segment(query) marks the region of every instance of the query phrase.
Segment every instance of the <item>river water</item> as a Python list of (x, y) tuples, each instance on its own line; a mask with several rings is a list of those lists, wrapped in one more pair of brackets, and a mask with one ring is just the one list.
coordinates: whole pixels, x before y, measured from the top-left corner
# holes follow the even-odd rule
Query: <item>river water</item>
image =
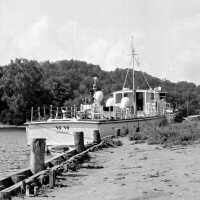
[(0, 129), (0, 178), (6, 177), (10, 174), (23, 168), (28, 167), (29, 163), (29, 158), (30, 150), (26, 143), (26, 136), (25, 129)]

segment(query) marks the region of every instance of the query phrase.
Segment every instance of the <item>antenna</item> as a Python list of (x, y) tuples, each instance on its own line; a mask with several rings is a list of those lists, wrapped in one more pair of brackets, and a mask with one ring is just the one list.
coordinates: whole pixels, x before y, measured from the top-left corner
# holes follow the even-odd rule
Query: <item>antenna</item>
[(96, 77), (93, 77), (94, 82), (93, 84), (93, 88), (94, 94), (96, 92), (97, 88), (97, 79), (99, 79), (95, 76)]
[(132, 63), (133, 77), (133, 82), (132, 80), (133, 84), (132, 82), (133, 86), (132, 90), (133, 92), (133, 110), (134, 108), (133, 113), (135, 117), (136, 113), (136, 96), (135, 83), (135, 79), (134, 75), (135, 77), (134, 66), (134, 61), (135, 59), (134, 58), (136, 54), (135, 53), (134, 44), (133, 43), (133, 39), (134, 39), (132, 35), (131, 37), (131, 49)]

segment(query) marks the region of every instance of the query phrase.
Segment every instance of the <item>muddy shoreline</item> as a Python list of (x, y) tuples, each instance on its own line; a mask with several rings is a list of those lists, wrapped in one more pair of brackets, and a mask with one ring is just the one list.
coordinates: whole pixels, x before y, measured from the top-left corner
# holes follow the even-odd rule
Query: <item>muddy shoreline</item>
[[(199, 157), (200, 149), (200, 144), (198, 143), (186, 146), (178, 146), (171, 148), (163, 148), (158, 145), (135, 144), (126, 137), (119, 139), (123, 141), (123, 145), (115, 148), (107, 148), (100, 151), (90, 153), (91, 158), (90, 163), (103, 166), (105, 168), (99, 169), (88, 169), (82, 168), (76, 172), (67, 172), (57, 179), (56, 186), (54, 189), (49, 189), (42, 191), (38, 197), (34, 197), (33, 199), (68, 199), (72, 200), (79, 199), (88, 200), (93, 199), (98, 200), (102, 199), (107, 200), (123, 199), (132, 200), (155, 199), (165, 200), (172, 199), (199, 199), (200, 192), (199, 188), (200, 178), (200, 161)], [(19, 197), (15, 197), (14, 199), (19, 199)], [(30, 197), (26, 197), (24, 198), (31, 199)]]

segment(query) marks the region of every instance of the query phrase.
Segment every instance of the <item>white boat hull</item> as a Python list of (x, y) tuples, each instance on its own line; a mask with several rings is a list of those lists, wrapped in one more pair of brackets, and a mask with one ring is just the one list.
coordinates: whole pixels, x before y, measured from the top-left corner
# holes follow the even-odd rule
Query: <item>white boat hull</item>
[(115, 129), (119, 129), (122, 131), (127, 129), (131, 132), (135, 131), (137, 126), (142, 126), (142, 124), (148, 124), (150, 123), (156, 126), (163, 120), (163, 116), (156, 116), (158, 117), (135, 118), (136, 119), (120, 120), (57, 120), (42, 122), (36, 122), (26, 123), (27, 142), (29, 146), (34, 138), (46, 138), (46, 145), (65, 145), (74, 146), (74, 132), (80, 131), (84, 131), (84, 140), (85, 144), (93, 142), (93, 130), (99, 130), (102, 138), (109, 135), (114, 135)]

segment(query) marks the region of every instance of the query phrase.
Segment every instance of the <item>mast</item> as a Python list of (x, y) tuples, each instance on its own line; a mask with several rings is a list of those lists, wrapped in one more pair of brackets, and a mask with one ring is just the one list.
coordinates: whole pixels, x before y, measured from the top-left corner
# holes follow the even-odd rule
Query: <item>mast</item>
[(136, 54), (135, 53), (133, 42), (133, 35), (131, 38), (131, 49), (132, 63), (132, 68), (133, 72), (132, 77), (133, 75), (132, 79), (133, 77), (132, 83), (133, 81), (132, 85), (133, 83), (132, 87), (133, 86), (132, 90), (133, 92), (133, 111), (134, 109), (133, 113), (135, 117), (136, 115), (136, 96), (135, 83), (135, 79), (134, 64), (134, 58)]

